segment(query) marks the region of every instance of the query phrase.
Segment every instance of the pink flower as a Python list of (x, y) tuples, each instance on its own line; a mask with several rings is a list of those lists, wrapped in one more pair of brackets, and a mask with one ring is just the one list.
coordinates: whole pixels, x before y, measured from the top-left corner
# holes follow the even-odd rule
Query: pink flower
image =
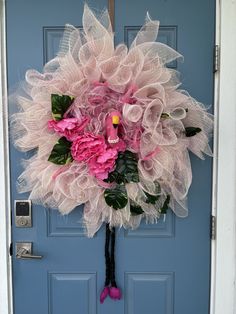
[(62, 136), (64, 136), (70, 141), (71, 141), (75, 140), (78, 136), (84, 130), (87, 125), (90, 119), (86, 117), (80, 120), (76, 118), (66, 118), (59, 121), (52, 120), (48, 121), (48, 128), (53, 130)]
[(115, 287), (110, 287), (109, 291), (109, 295), (111, 299), (116, 300), (120, 300), (121, 298), (121, 292), (119, 288)]
[(90, 173), (96, 177), (98, 179), (103, 180), (107, 178), (109, 173), (110, 172), (114, 170), (115, 166), (115, 162), (117, 158), (118, 154), (117, 150), (112, 148), (109, 148), (105, 150), (105, 151), (94, 157), (89, 160), (89, 165)]
[(104, 152), (106, 148), (105, 140), (103, 136), (98, 135), (94, 135), (91, 133), (84, 133), (86, 134), (77, 137), (74, 141), (71, 148), (71, 152), (73, 157), (76, 161), (80, 162), (84, 161), (87, 162), (92, 158), (94, 158)]
[(109, 294), (109, 287), (107, 286), (105, 287), (104, 288), (100, 295), (100, 302), (102, 305), (105, 299), (106, 299)]

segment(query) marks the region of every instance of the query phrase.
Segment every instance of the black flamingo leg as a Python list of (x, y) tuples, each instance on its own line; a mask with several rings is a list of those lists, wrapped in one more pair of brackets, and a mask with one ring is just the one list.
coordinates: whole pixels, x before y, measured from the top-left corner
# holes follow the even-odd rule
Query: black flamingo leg
[(105, 257), (106, 269), (106, 273), (105, 286), (109, 286), (110, 285), (111, 275), (111, 261), (109, 252), (110, 242), (111, 230), (110, 232), (109, 224), (106, 224), (106, 231), (105, 248)]

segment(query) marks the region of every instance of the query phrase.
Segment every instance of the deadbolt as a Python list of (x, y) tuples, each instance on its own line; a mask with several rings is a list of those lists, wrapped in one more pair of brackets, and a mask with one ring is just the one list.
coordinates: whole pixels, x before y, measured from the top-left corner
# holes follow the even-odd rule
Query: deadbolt
[(16, 227), (25, 228), (33, 227), (32, 226), (32, 215), (31, 200), (15, 200), (15, 223)]

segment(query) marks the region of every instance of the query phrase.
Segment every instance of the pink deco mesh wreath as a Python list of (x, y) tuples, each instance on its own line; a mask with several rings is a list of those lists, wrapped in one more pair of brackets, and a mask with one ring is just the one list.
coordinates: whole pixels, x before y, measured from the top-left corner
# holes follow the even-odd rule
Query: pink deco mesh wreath
[(115, 227), (138, 228), (143, 217), (147, 223), (155, 223), (169, 207), (178, 217), (185, 217), (188, 213), (186, 201), (192, 178), (189, 150), (203, 160), (203, 154), (212, 155), (208, 142), (213, 126), (213, 116), (205, 111), (204, 106), (191, 97), (186, 91), (181, 90), (177, 72), (165, 66), (182, 55), (164, 44), (155, 41), (158, 33), (159, 22), (151, 20), (147, 13), (145, 23), (128, 49), (124, 43), (114, 47), (114, 36), (107, 10), (98, 18), (85, 4), (83, 16), (83, 30), (77, 29), (71, 25), (66, 25), (64, 34), (57, 56), (45, 65), (42, 74), (33, 69), (26, 72), (25, 95), (18, 95), (17, 102), (22, 110), (12, 116), (12, 125), (15, 145), (20, 150), (25, 152), (37, 148), (35, 155), (24, 163), (25, 169), (18, 179), (18, 192), (30, 192), (29, 199), (50, 208), (57, 208), (63, 215), (68, 214), (78, 205), (85, 204), (83, 211), (83, 218), (88, 237), (93, 237), (104, 222), (107, 223), (105, 252), (107, 269), (105, 287), (101, 294), (102, 303), (108, 294), (112, 299), (119, 299), (121, 294), (115, 283), (114, 262)]

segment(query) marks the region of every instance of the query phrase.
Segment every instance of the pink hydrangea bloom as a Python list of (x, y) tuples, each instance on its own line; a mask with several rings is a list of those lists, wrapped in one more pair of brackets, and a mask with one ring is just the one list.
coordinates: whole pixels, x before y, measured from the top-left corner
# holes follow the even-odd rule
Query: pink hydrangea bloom
[(74, 141), (71, 148), (71, 152), (74, 160), (78, 161), (79, 162), (83, 162), (81, 161), (88, 162), (92, 157), (93, 159), (97, 156), (101, 154), (106, 150), (106, 146), (104, 137), (99, 135), (95, 135), (91, 133), (84, 133), (86, 134), (77, 137)]
[(98, 179), (102, 180), (107, 179), (109, 172), (113, 171), (115, 167), (115, 162), (117, 158), (118, 154), (117, 150), (112, 148), (108, 148), (102, 153), (96, 156), (95, 156), (89, 160), (89, 165), (90, 173), (96, 177)]
[(48, 121), (48, 128), (53, 130), (59, 134), (59, 135), (64, 136), (70, 141), (71, 141), (75, 140), (78, 136), (85, 128), (89, 122), (89, 118), (86, 117), (80, 120), (77, 118), (66, 118), (59, 121), (51, 120)]

